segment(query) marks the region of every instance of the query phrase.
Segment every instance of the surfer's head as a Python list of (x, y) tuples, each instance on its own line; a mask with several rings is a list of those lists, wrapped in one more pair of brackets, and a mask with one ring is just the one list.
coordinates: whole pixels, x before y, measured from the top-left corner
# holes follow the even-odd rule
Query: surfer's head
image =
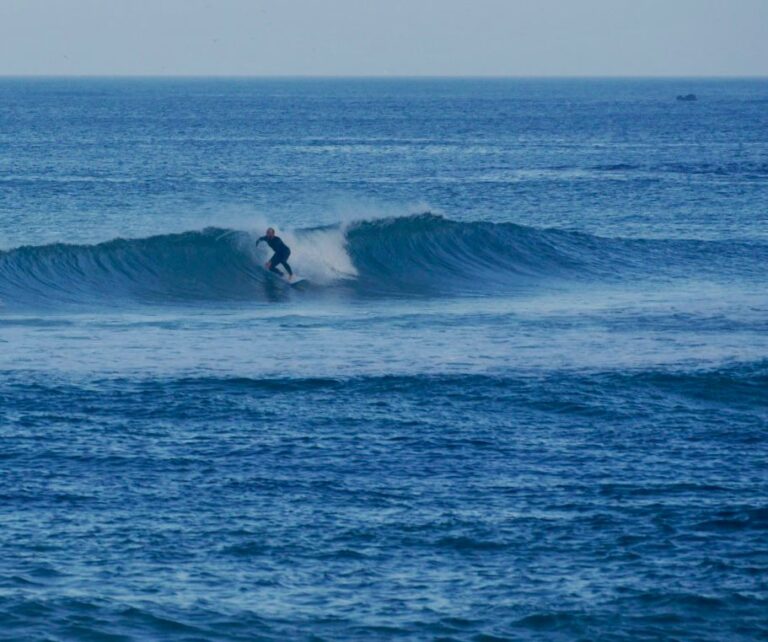
[(274, 228), (271, 227), (266, 230), (266, 236), (269, 238), (271, 238), (275, 236), (275, 232)]

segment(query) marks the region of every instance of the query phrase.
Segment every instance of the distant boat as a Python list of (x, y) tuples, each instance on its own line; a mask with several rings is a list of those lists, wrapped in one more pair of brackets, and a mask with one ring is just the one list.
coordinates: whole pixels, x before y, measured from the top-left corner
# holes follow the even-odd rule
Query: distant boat
[(698, 100), (696, 95), (691, 93), (691, 94), (682, 95), (678, 95), (676, 99), (678, 100), (676, 101), (694, 101)]

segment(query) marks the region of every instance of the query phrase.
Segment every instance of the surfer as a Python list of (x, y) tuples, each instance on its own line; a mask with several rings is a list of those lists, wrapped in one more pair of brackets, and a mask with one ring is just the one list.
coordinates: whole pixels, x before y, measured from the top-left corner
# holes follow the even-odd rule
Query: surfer
[(282, 277), (284, 273), (276, 267), (281, 264), (285, 267), (288, 274), (288, 280), (292, 279), (293, 273), (291, 268), (287, 261), (291, 252), (290, 248), (276, 235), (274, 228), (269, 227), (266, 231), (266, 235), (257, 239), (256, 246), (264, 240), (275, 253), (265, 265), (266, 268)]

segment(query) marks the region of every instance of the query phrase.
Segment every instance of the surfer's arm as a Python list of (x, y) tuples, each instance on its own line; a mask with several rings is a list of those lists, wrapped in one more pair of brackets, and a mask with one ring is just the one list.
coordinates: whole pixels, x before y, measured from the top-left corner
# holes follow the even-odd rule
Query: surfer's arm
[(266, 237), (263, 236), (263, 237), (258, 238), (254, 247), (257, 247), (262, 241), (266, 241)]

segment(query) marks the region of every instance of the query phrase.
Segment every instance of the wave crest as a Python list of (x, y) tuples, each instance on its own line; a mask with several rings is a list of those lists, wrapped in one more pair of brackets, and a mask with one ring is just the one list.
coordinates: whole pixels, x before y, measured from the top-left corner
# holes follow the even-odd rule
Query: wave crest
[[(283, 233), (293, 251), (291, 261), (296, 271), (317, 286), (313, 292), (342, 291), (351, 295), (510, 293), (520, 289), (565, 280), (619, 280), (646, 276), (689, 277), (693, 274), (761, 273), (768, 255), (768, 245), (744, 242), (609, 239), (576, 232), (538, 229), (509, 223), (473, 222), (461, 223), (430, 214), (374, 220)], [(274, 300), (290, 296), (291, 289), (260, 267), (269, 255), (264, 247), (255, 250), (255, 237), (244, 231), (211, 228), (139, 239), (118, 239), (94, 245), (53, 244), (42, 246), (26, 246), (0, 253), (0, 300), (6, 305), (106, 304), (133, 301), (160, 303), (231, 300)]]

